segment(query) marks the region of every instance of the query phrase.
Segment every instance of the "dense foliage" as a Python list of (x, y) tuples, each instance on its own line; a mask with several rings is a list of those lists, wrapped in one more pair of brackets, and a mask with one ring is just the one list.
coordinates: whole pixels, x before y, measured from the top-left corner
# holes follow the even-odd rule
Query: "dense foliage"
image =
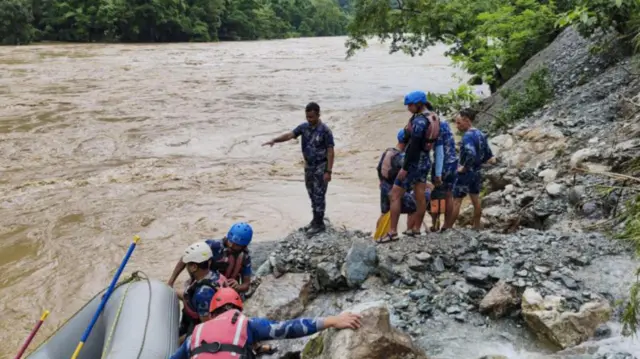
[(494, 92), (523, 66), (529, 58), (548, 45), (564, 26), (575, 25), (582, 34), (589, 35), (598, 30), (613, 30), (622, 35), (623, 40), (635, 38), (640, 45), (640, 0), (634, 0), (455, 0), (360, 0), (355, 3), (353, 20), (349, 27), (348, 56), (367, 45), (367, 40), (377, 36), (383, 41), (390, 41), (390, 52), (402, 51), (412, 55), (421, 54), (429, 47), (438, 42), (443, 42), (452, 46), (447, 54), (472, 75), (476, 75), (472, 80), (473, 84), (487, 83)]
[(82, 42), (105, 41), (142, 42), (245, 40), (282, 38), (296, 36), (332, 36), (345, 34), (349, 18), (350, 0), (1, 0), (0, 5), (0, 42), (4, 44), (25, 44), (35, 40), (73, 41)]

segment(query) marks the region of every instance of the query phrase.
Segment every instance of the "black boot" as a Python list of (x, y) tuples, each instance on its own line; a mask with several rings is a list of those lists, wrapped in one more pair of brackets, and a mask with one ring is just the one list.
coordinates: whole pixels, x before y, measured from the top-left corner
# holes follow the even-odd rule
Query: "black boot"
[(317, 212), (319, 213), (314, 213), (314, 220), (312, 221), (312, 225), (307, 232), (308, 235), (314, 235), (325, 231), (326, 229), (324, 222), (324, 213)]
[(310, 222), (310, 223), (303, 227), (303, 229), (306, 233), (308, 231), (315, 225), (316, 221), (316, 215), (314, 212), (313, 217), (313, 218)]

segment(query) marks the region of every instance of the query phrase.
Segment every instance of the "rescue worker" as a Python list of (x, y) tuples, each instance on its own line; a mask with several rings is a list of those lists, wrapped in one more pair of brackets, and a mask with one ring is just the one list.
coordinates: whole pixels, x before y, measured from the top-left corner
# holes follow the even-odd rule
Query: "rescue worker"
[(187, 359), (197, 355), (199, 359), (227, 359), (235, 358), (250, 359), (255, 358), (252, 348), (253, 344), (260, 341), (298, 338), (312, 335), (327, 328), (346, 329), (358, 329), (361, 325), (361, 315), (348, 313), (322, 318), (301, 318), (279, 322), (275, 322), (264, 318), (248, 318), (242, 313), (243, 303), (237, 292), (230, 288), (221, 288), (212, 299), (210, 310), (212, 319), (197, 326), (191, 335), (169, 359)]
[(212, 258), (212, 252), (209, 246), (204, 242), (197, 242), (186, 248), (181, 260), (185, 265), (189, 274), (190, 279), (187, 283), (186, 289), (177, 293), (179, 298), (183, 303), (182, 317), (179, 329), (179, 336), (189, 335), (196, 325), (209, 319), (209, 307), (212, 299), (217, 290), (224, 284), (225, 278), (210, 269)]
[[(425, 193), (428, 172), (431, 168), (430, 152), (434, 147), (439, 134), (439, 120), (435, 114), (427, 109), (428, 100), (425, 93), (421, 91), (414, 91), (405, 96), (404, 103), (412, 115), (405, 128), (405, 135), (402, 142), (406, 145), (405, 156), (402, 168), (398, 173), (391, 192), (391, 208), (390, 229), (389, 233), (377, 242), (383, 243), (400, 240), (397, 233), (398, 222), (401, 211), (401, 202), (405, 193), (413, 189), (415, 193)], [(424, 196), (416, 196), (416, 215), (419, 219), (423, 218), (426, 211), (426, 202)], [(420, 224), (415, 222), (410, 234), (415, 235), (420, 233)], [(436, 151), (436, 162), (442, 160), (442, 152)]]
[[(248, 246), (251, 242), (253, 234), (253, 229), (248, 223), (242, 222), (238, 222), (231, 226), (226, 236), (221, 240), (209, 240), (203, 241), (208, 245), (212, 252), (211, 269), (224, 275), (226, 279), (225, 285), (233, 288), (240, 293), (243, 294), (249, 290), (252, 276), (251, 259)], [(175, 281), (186, 265), (183, 260), (179, 260), (168, 282), (169, 286), (173, 287)]]
[[(431, 212), (433, 217), (437, 209), (438, 219), (441, 211), (440, 204), (440, 193), (444, 194), (444, 206), (445, 220), (441, 230), (444, 231), (453, 226), (453, 188), (457, 178), (458, 158), (456, 152), (456, 146), (454, 136), (449, 123), (441, 120), (440, 123), (440, 130), (436, 146), (436, 150), (441, 151), (437, 148), (441, 147), (443, 152), (443, 161), (439, 162), (437, 160), (432, 170), (432, 182), (441, 184), (436, 186), (435, 190), (437, 202), (432, 202), (432, 206), (437, 205)], [(435, 221), (432, 230), (438, 230), (435, 225)]]
[(313, 219), (304, 229), (310, 236), (325, 231), (324, 219), (326, 207), (326, 195), (328, 184), (331, 180), (334, 161), (334, 138), (331, 130), (320, 118), (320, 108), (317, 103), (312, 102), (306, 105), (305, 112), (307, 122), (301, 124), (293, 130), (263, 144), (263, 146), (272, 146), (276, 143), (284, 142), (302, 136), (301, 147), (305, 163), (305, 184), (311, 203), (313, 215)]
[[(405, 131), (403, 127), (397, 134), (397, 142), (396, 147), (386, 149), (381, 156), (377, 168), (377, 172), (379, 181), (380, 195), (380, 204), (381, 214), (377, 222), (377, 228), (384, 216), (390, 209), (390, 194), (396, 177), (402, 166), (404, 159), (404, 153), (402, 152), (405, 146), (402, 142), (405, 135)], [(402, 198), (401, 209), (401, 214), (407, 214), (407, 228), (413, 228), (415, 220), (414, 215), (416, 211), (416, 205), (415, 194), (412, 192), (405, 192)], [(403, 233), (411, 235), (409, 230)], [(428, 199), (429, 193), (425, 193)]]
[(481, 172), (482, 164), (487, 163), (494, 164), (496, 161), (489, 146), (486, 135), (472, 126), (475, 116), (475, 111), (468, 109), (463, 109), (458, 115), (456, 119), (456, 126), (463, 135), (460, 146), (460, 161), (458, 169), (458, 178), (454, 188), (453, 194), (455, 198), (454, 204), (453, 217), (451, 223), (452, 225), (458, 217), (463, 198), (468, 194), (474, 207), (473, 224), (473, 229), (480, 229), (481, 225), (480, 221), (482, 212), (479, 195), (482, 188), (482, 177)]

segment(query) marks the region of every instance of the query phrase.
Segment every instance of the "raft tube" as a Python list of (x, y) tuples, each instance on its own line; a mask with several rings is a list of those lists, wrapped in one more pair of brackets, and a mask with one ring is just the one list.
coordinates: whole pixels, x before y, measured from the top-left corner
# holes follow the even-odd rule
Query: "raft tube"
[[(114, 291), (82, 349), (78, 359), (154, 359), (170, 357), (178, 348), (179, 313), (179, 303), (176, 293), (162, 281), (150, 279), (141, 279), (121, 285)], [(104, 291), (89, 302), (31, 354), (28, 359), (70, 359), (83, 333), (88, 326), (100, 303)]]

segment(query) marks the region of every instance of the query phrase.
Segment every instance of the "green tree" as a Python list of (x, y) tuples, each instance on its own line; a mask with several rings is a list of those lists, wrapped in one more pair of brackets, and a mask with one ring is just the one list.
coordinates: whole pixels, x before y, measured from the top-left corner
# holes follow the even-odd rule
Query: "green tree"
[(349, 27), (350, 38), (347, 43), (347, 56), (351, 56), (358, 50), (366, 46), (369, 39), (375, 36), (384, 41), (390, 41), (390, 52), (402, 51), (412, 55), (422, 55), (426, 49), (440, 41), (452, 46), (447, 54), (469, 72), (477, 76), (475, 83), (487, 82), (493, 92), (503, 83), (516, 73), (526, 60), (546, 46), (558, 32), (554, 27), (556, 17), (553, 3), (546, 4), (532, 0), (451, 0), (446, 2), (435, 0), (411, 0), (399, 1), (363, 0), (357, 2), (354, 11), (354, 18)]
[(34, 29), (32, 25), (33, 18), (31, 4), (24, 0), (2, 0), (0, 3), (0, 43), (6, 45), (14, 45), (25, 44), (31, 42), (34, 36)]

